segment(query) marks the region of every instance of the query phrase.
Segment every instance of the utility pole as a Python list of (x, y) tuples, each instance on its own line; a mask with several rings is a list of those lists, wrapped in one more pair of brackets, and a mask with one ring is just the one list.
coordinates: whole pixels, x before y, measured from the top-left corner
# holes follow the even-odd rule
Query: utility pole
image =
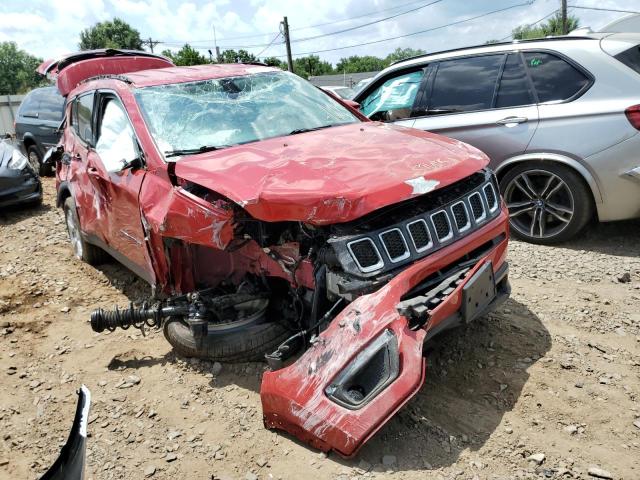
[(283, 34), (286, 47), (287, 55), (288, 71), (293, 72), (293, 64), (291, 50), (289, 32), (289, 27), (287, 17), (285, 16), (282, 23), (283, 29)]
[(151, 37), (149, 37), (149, 39), (142, 42), (144, 44), (149, 46), (152, 54), (153, 52), (154, 54), (154, 47), (158, 44), (162, 42), (158, 41), (153, 41)]
[(562, 30), (562, 35), (566, 35), (570, 32), (568, 32), (567, 11), (567, 0), (561, 0), (561, 10)]

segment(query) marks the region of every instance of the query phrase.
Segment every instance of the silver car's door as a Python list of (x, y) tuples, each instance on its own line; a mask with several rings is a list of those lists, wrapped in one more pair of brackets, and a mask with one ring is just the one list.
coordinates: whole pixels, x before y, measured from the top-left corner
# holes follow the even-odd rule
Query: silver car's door
[(424, 87), (424, 94), (414, 112), (415, 122), (413, 127), (430, 131), (461, 140), (482, 150), (490, 157), (492, 167), (496, 166), (505, 159), (525, 152), (538, 124), (538, 112), (531, 84), (519, 53), (497, 54), (468, 57), (442, 61), (432, 65)]

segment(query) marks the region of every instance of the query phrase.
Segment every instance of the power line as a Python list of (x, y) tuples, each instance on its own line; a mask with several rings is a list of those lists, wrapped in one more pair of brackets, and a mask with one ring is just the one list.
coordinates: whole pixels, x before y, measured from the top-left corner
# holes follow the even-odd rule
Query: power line
[[(376, 11), (372, 11), (352, 17), (340, 19), (312, 25), (308, 25), (290, 29), (292, 31), (299, 31), (324, 26), (352, 21), (357, 19), (379, 14), (416, 4), (423, 3), (423, 0), (406, 3), (392, 7)], [(222, 40), (234, 40), (252, 38), (258, 38), (277, 33), (278, 32), (265, 32), (265, 33), (246, 35), (225, 38)], [(205, 43), (210, 42), (210, 38), (206, 40), (169, 40), (165, 43), (182, 45), (185, 43), (193, 44), (194, 43)], [(223, 47), (228, 47), (225, 45), (220, 45)]]
[(292, 43), (297, 43), (316, 39), (339, 34), (351, 31), (386, 21), (427, 7), (441, 2), (442, 0), (435, 0), (431, 2), (409, 10), (401, 12), (391, 16), (380, 19), (356, 26), (336, 31), (304, 38), (292, 40)]
[(640, 11), (625, 10), (617, 9), (600, 8), (596, 7), (589, 7), (579, 6), (574, 5), (568, 7), (571, 8), (588, 10), (592, 10), (610, 12), (627, 13), (636, 14), (640, 14)]
[[(534, 26), (539, 23), (545, 20), (555, 14), (559, 11), (559, 9), (555, 9), (555, 10), (536, 21), (532, 23), (526, 25), (530, 27)], [(499, 40), (501, 42), (506, 40), (513, 36), (513, 32), (511, 33), (505, 37)]]
[[(385, 42), (398, 39), (421, 34), (430, 32), (456, 25), (488, 16), (494, 14), (521, 7), (531, 5), (533, 1), (526, 2), (495, 10), (479, 15), (443, 25), (411, 33), (382, 39), (373, 41), (365, 42), (357, 44), (339, 47), (300, 53), (294, 54), (298, 56), (302, 56), (339, 50)], [(284, 55), (280, 55), (276, 57), (284, 57)]]
[[(441, 2), (444, 0), (433, 0), (433, 1), (405, 11), (397, 13), (393, 15), (355, 26), (332, 32), (317, 35), (299, 39), (292, 39), (290, 43), (297, 43), (344, 33), (369, 26), (396, 18), (400, 16), (405, 15)], [(267, 47), (271, 44), (255, 44), (253, 45), (221, 45), (221, 47), (228, 48), (241, 48), (245, 49)], [(169, 44), (174, 42), (164, 42)]]
[(270, 47), (281, 35), (280, 31), (273, 39), (261, 52), (256, 55), (256, 57), (260, 57), (266, 50), (270, 48)]

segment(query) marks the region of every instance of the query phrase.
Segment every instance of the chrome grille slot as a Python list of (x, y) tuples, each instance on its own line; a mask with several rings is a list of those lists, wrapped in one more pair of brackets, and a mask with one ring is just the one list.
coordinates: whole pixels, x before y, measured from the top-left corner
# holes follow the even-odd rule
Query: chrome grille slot
[(382, 258), (374, 242), (369, 238), (363, 238), (346, 244), (351, 254), (361, 271), (366, 272), (370, 272), (376, 270), (384, 265)]
[(431, 221), (435, 230), (437, 238), (441, 242), (448, 240), (453, 237), (453, 232), (451, 226), (447, 213), (443, 210), (441, 210), (431, 215)]
[(402, 233), (398, 228), (396, 228), (380, 233), (379, 237), (386, 253), (391, 262), (395, 263), (408, 258), (410, 254), (408, 246)]
[(463, 232), (467, 230), (471, 227), (471, 221), (466, 206), (463, 200), (452, 205), (451, 210), (458, 232)]
[(472, 212), (474, 218), (477, 223), (481, 222), (486, 218), (486, 214), (484, 205), (481, 196), (479, 192), (475, 192), (469, 196), (468, 199)]
[(427, 195), (420, 202), (407, 204), (407, 208), (394, 208), (392, 216), (393, 220), (388, 221), (384, 213), (374, 211), (364, 222), (360, 219), (352, 225), (341, 225), (328, 241), (334, 250), (345, 273), (361, 278), (371, 278), (393, 270), (424, 257), (479, 229), (483, 225), (499, 216), (501, 201), (499, 190), (489, 170), (484, 170), (480, 179), (474, 174), (472, 183), (465, 187)]
[(498, 202), (496, 194), (493, 185), (489, 183), (484, 186), (483, 189), (489, 210), (492, 214), (498, 207)]
[(423, 219), (420, 219), (407, 224), (407, 228), (414, 247), (417, 252), (420, 253), (427, 250), (433, 246), (433, 242), (427, 224)]

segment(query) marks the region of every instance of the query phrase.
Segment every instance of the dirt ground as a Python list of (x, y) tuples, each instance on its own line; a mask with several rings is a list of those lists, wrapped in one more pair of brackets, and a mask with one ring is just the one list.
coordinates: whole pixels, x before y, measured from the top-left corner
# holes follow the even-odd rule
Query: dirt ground
[(391, 478), (414, 479), (591, 478), (640, 479), (640, 221), (593, 226), (573, 242), (552, 249), (513, 241), (509, 250), (513, 296), (497, 312), (467, 327), (445, 334), (428, 358), (427, 382), (417, 396), (350, 461), (317, 452), (287, 436), (263, 429), (258, 391), (264, 364), (222, 365), (176, 358), (160, 332), (150, 332), (145, 339), (135, 330), (96, 335), (87, 323), (92, 308), (126, 304), (150, 293), (147, 286), (115, 262), (96, 269), (74, 259), (67, 241), (62, 213), (54, 207), (54, 181), (45, 178), (45, 203), (39, 208), (0, 211), (0, 478), (37, 478), (55, 459), (72, 423), (78, 385), (87, 384), (93, 397), (89, 429), (87, 479), (185, 478), (194, 479), (320, 479)]

